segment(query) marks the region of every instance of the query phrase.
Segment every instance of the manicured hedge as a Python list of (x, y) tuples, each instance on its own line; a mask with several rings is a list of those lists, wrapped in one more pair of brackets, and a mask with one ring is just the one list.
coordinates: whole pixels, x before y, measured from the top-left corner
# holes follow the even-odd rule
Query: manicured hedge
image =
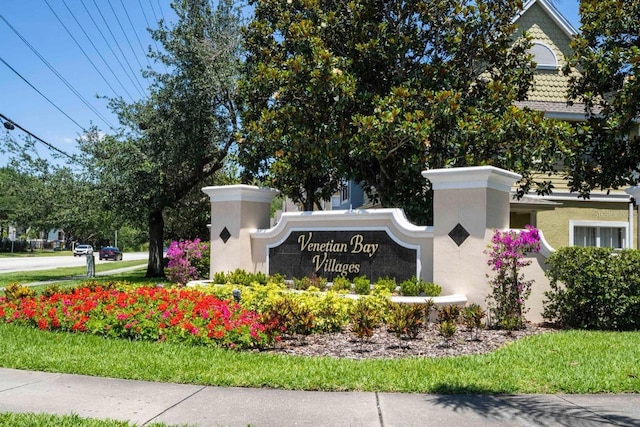
[(551, 291), (547, 292), (543, 316), (550, 321), (555, 322), (564, 327), (606, 330), (640, 330), (640, 250), (626, 250), (615, 252), (608, 248), (582, 247), (565, 247), (552, 254), (547, 261), (550, 267), (546, 273), (550, 280)]

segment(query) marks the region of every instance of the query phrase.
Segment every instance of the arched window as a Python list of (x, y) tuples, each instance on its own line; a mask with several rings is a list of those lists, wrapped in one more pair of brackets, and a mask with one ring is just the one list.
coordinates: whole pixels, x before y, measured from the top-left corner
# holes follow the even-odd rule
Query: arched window
[(538, 69), (552, 69), (554, 70), (558, 68), (558, 61), (556, 56), (552, 49), (547, 45), (541, 42), (535, 41), (529, 51), (533, 55), (533, 59), (536, 63)]

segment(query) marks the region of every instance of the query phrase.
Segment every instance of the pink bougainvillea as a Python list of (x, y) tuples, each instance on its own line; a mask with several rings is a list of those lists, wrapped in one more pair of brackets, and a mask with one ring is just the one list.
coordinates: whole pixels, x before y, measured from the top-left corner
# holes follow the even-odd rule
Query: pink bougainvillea
[(509, 330), (522, 328), (524, 324), (525, 302), (531, 292), (532, 281), (526, 281), (520, 271), (524, 267), (530, 264), (530, 260), (525, 259), (526, 254), (540, 252), (540, 234), (538, 229), (527, 225), (522, 231), (504, 231), (496, 230), (489, 248), (486, 252), (489, 256), (488, 264), (495, 273), (490, 280), (492, 291), (488, 298), (490, 310), (495, 324)]
[(175, 283), (183, 285), (192, 280), (204, 278), (208, 275), (209, 267), (209, 245), (197, 238), (192, 241), (188, 240), (182, 241), (173, 241), (168, 248), (167, 252), (168, 264), (165, 272), (168, 278)]

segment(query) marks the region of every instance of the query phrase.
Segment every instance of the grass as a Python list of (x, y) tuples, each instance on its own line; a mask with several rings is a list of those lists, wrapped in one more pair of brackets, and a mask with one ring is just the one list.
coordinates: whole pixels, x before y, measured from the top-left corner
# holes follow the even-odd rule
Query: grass
[[(76, 414), (68, 415), (57, 415), (26, 413), (11, 413), (5, 412), (0, 414), (0, 426), (23, 427), (31, 427), (35, 426), (42, 427), (75, 427), (80, 425), (84, 427), (132, 427), (137, 425), (124, 421), (91, 419), (81, 417)], [(157, 427), (168, 426), (163, 423), (146, 424), (150, 427)]]
[[(0, 287), (4, 287), (8, 284), (14, 282), (23, 284), (43, 281), (62, 280), (66, 280), (72, 278), (76, 278), (80, 281), (84, 281), (85, 277), (77, 277), (86, 275), (86, 266), (79, 267), (66, 267), (47, 270), (37, 270), (7, 273), (0, 273)], [(105, 272), (112, 270), (140, 265), (141, 266), (146, 265), (146, 261), (136, 260), (126, 261), (111, 262), (95, 265), (96, 273)], [(108, 280), (113, 278), (113, 276), (108, 278), (102, 280)], [(96, 277), (96, 280), (100, 280), (100, 277)], [(127, 280), (120, 278), (118, 280)]]
[(59, 256), (72, 255), (70, 250), (59, 251), (36, 249), (31, 252), (13, 252), (15, 253), (7, 252), (0, 252), (0, 258), (23, 258), (38, 257)]
[(0, 367), (155, 381), (218, 386), (263, 387), (304, 390), (446, 393), (605, 393), (640, 392), (640, 332), (615, 333), (609, 332), (567, 331), (529, 337), (511, 344), (491, 354), (434, 359), (416, 358), (354, 361), (322, 357), (301, 357), (252, 352), (237, 352), (211, 348), (172, 344), (108, 339), (85, 334), (57, 333), (4, 324), (0, 328)]

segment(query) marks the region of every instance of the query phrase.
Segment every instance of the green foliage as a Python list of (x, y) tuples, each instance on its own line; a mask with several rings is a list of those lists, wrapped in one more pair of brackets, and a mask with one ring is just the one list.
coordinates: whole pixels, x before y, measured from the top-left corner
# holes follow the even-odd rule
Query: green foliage
[(375, 304), (371, 304), (372, 300), (367, 298), (359, 298), (354, 305), (351, 312), (351, 331), (355, 334), (357, 338), (366, 341), (372, 337), (375, 330), (381, 323), (382, 317)]
[(5, 287), (4, 294), (7, 301), (17, 301), (24, 298), (30, 298), (35, 297), (36, 294), (35, 291), (27, 286), (19, 284), (14, 282), (9, 284)]
[(397, 285), (396, 279), (395, 278), (385, 277), (381, 277), (375, 282), (374, 287), (381, 287), (387, 290), (391, 293), (395, 292)]
[(152, 37), (163, 47), (163, 51), (150, 53), (151, 58), (166, 65), (167, 73), (149, 72), (150, 81), (149, 96), (140, 101), (129, 104), (122, 99), (111, 99), (110, 108), (117, 115), (123, 130), (119, 135), (103, 135), (96, 129), (83, 136), (79, 145), (93, 174), (100, 177), (100, 191), (105, 203), (126, 214), (130, 220), (147, 227), (149, 239), (149, 257), (147, 277), (163, 277), (164, 214), (166, 209), (174, 208), (191, 195), (193, 190), (211, 184), (216, 172), (224, 169), (226, 156), (235, 144), (239, 123), (236, 81), (240, 73), (240, 18), (231, 0), (221, 0), (214, 11), (207, 0), (181, 0), (171, 3), (178, 19), (170, 29), (162, 20), (157, 30), (152, 31)]
[(439, 322), (438, 326), (438, 330), (441, 335), (447, 340), (451, 339), (455, 334), (457, 330), (455, 322), (450, 320), (444, 320)]
[(415, 339), (424, 325), (426, 316), (428, 316), (425, 305), (419, 304), (403, 304), (391, 303), (389, 313), (386, 320), (390, 331), (399, 337), (406, 337), (410, 339)]
[(293, 285), (294, 289), (299, 290), (306, 290), (312, 287), (318, 289), (323, 289), (326, 287), (327, 281), (325, 278), (322, 278), (314, 274), (315, 275), (309, 276), (304, 277), (300, 279), (293, 278)]
[(466, 328), (470, 330), (476, 329), (482, 327), (482, 320), (486, 314), (482, 307), (474, 303), (464, 307), (461, 312), (462, 319), (464, 323)]
[(421, 279), (419, 280), (413, 277), (404, 281), (400, 285), (400, 291), (401, 295), (406, 296), (439, 296), (442, 290), (440, 286), (432, 282), (426, 282)]
[(300, 334), (307, 335), (313, 333), (314, 323), (314, 316), (311, 309), (300, 300), (289, 294), (285, 294), (277, 301), (273, 305), (269, 311), (262, 316), (266, 324), (272, 325), (277, 329), (290, 334)]
[(48, 285), (42, 292), (42, 295), (46, 297), (50, 297), (55, 294), (58, 293), (63, 293), (62, 289), (59, 285), (55, 284), (50, 284), (52, 285)]
[(331, 290), (338, 292), (339, 291), (350, 291), (351, 289), (351, 284), (350, 280), (345, 277), (341, 276), (336, 276), (333, 280)]
[(549, 257), (547, 262), (550, 267), (546, 273), (550, 280), (551, 291), (545, 293), (547, 299), (544, 303), (543, 317), (564, 327), (591, 329), (616, 330), (640, 330), (640, 250), (624, 250), (614, 254), (610, 248), (580, 247), (566, 247), (558, 250)]
[(451, 322), (455, 323), (458, 319), (460, 315), (461, 311), (460, 307), (456, 305), (448, 305), (438, 308), (438, 320), (440, 323), (445, 322)]
[(419, 284), (416, 278), (412, 278), (401, 282), (400, 287), (400, 291), (401, 295), (406, 296), (416, 296), (420, 293)]
[(262, 272), (250, 273), (240, 269), (236, 269), (235, 271), (227, 273), (220, 272), (216, 272), (213, 277), (214, 284), (224, 284), (228, 283), (247, 286), (251, 285), (253, 283), (263, 284), (272, 283), (284, 283), (282, 277), (278, 276), (268, 276)]
[(486, 314), (484, 310), (479, 305), (474, 303), (470, 305), (463, 308), (461, 314), (464, 323), (466, 328), (472, 333), (472, 337), (475, 341), (479, 339), (479, 331), (482, 326), (482, 321)]
[(544, 120), (541, 113), (516, 108), (513, 102), (525, 99), (533, 81), (534, 68), (527, 50), (531, 46), (527, 38), (514, 39), (514, 12), (522, 5), (521, 0), (477, 3), (450, 0), (402, 2), (362, 1), (275, 2), (254, 0), (255, 17), (245, 31), (248, 73), (240, 85), (248, 106), (243, 117), (246, 138), (240, 144), (240, 159), (248, 172), (261, 177), (309, 210), (319, 200), (329, 198), (344, 177), (362, 184), (371, 199), (386, 207), (403, 207), (411, 220), (426, 224), (430, 216), (431, 193), (420, 173), (423, 169), (489, 164), (517, 171), (524, 176), (520, 184), (524, 193), (531, 187), (548, 191), (548, 186), (538, 184), (530, 170), (553, 170), (564, 136), (563, 124)]
[(354, 289), (355, 293), (359, 295), (369, 295), (371, 291), (371, 282), (367, 277), (363, 276), (358, 276), (353, 279)]
[(433, 297), (438, 296), (441, 294), (442, 288), (438, 285), (432, 282), (426, 282), (426, 283), (421, 281), (421, 283), (424, 283), (423, 288), (421, 295), (423, 292), (425, 296), (431, 296)]
[(567, 162), (570, 188), (586, 197), (593, 188), (617, 188), (636, 184), (640, 165), (640, 152), (633, 148), (638, 146), (637, 119), (640, 114), (640, 35), (636, 18), (640, 15), (640, 3), (636, 1), (602, 0), (584, 0), (580, 2), (581, 28), (570, 44), (574, 52), (564, 71), (570, 78), (568, 97), (573, 102), (584, 103), (588, 121), (576, 124), (575, 145)]

